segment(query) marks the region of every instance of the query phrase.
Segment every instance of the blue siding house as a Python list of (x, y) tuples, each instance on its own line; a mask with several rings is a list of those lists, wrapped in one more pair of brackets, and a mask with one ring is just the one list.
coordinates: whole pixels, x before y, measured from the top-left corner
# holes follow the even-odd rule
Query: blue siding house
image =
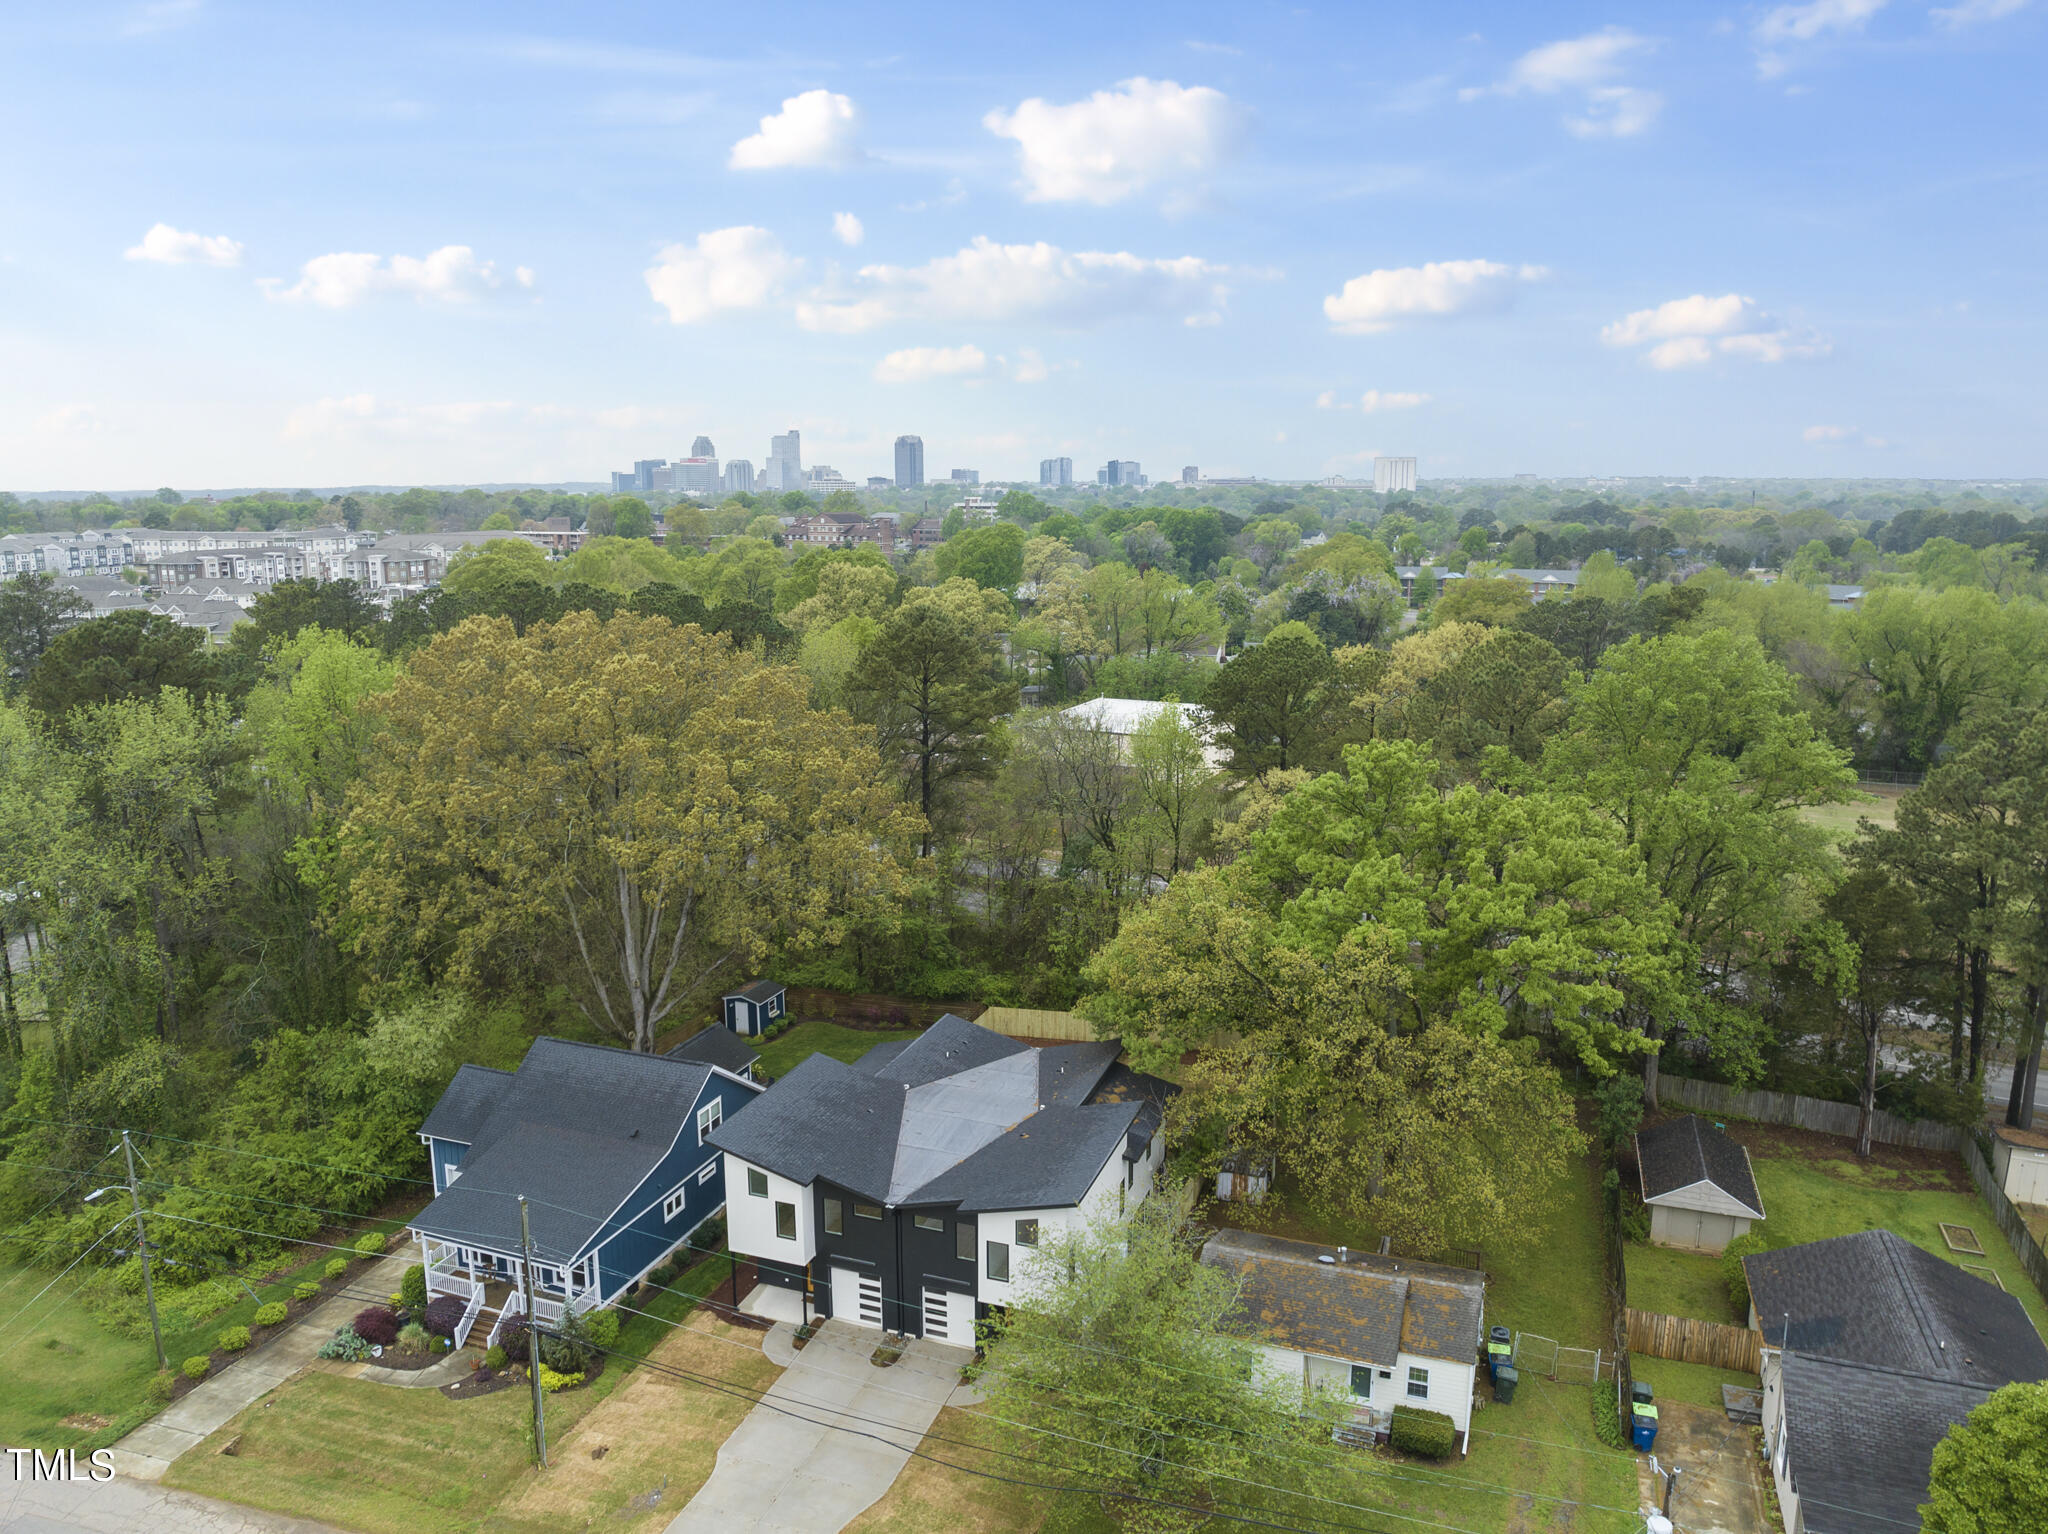
[(523, 1312), (525, 1272), (518, 1198), (525, 1196), (531, 1230), (535, 1313), (542, 1322), (558, 1321), (565, 1307), (586, 1311), (608, 1305), (660, 1263), (725, 1204), (722, 1158), (707, 1137), (748, 1105), (764, 1088), (714, 1063), (541, 1038), (535, 1041), (515, 1073), (464, 1065), (420, 1128), (436, 1195), (409, 1228), (420, 1244), (430, 1295), (453, 1294), (466, 1301), (458, 1345), (480, 1326), (495, 1341), (504, 1321)]

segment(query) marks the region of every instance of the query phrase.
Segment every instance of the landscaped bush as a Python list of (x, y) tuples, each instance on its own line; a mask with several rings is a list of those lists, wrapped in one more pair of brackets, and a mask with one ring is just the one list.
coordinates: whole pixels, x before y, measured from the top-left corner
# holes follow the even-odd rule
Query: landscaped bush
[(162, 1371), (152, 1376), (145, 1388), (145, 1398), (149, 1405), (160, 1407), (169, 1403), (173, 1393), (175, 1378), (169, 1371)]
[(354, 1250), (360, 1257), (369, 1258), (382, 1256), (386, 1249), (386, 1239), (382, 1234), (373, 1232), (360, 1237), (354, 1244)]
[(519, 1316), (505, 1322), (500, 1333), (501, 1349), (509, 1362), (527, 1362), (529, 1354), (529, 1330), (526, 1318)]
[(210, 1373), (210, 1356), (201, 1354), (188, 1357), (183, 1364), (183, 1372), (189, 1379), (202, 1380)]
[(619, 1314), (613, 1310), (600, 1310), (587, 1317), (587, 1336), (592, 1345), (603, 1350), (610, 1350), (617, 1342), (621, 1321)]
[(1391, 1446), (1401, 1451), (1437, 1459), (1449, 1457), (1456, 1448), (1456, 1430), (1454, 1422), (1447, 1414), (1403, 1405), (1394, 1407), (1389, 1437)]
[(351, 1327), (346, 1325), (337, 1330), (332, 1338), (317, 1350), (318, 1358), (353, 1362), (367, 1359), (370, 1355), (370, 1345)]
[(1597, 1385), (1592, 1396), (1592, 1406), (1596, 1436), (1609, 1448), (1622, 1449), (1629, 1446), (1619, 1419), (1617, 1387), (1613, 1381), (1604, 1381)]
[(227, 1352), (238, 1352), (248, 1347), (250, 1340), (250, 1328), (244, 1324), (223, 1329), (217, 1336), (217, 1346)]
[(487, 1349), (484, 1359), (483, 1368), (494, 1372), (505, 1368), (509, 1360), (504, 1346), (494, 1344)]
[(353, 1331), (365, 1341), (378, 1346), (390, 1346), (396, 1344), (400, 1323), (395, 1313), (385, 1307), (369, 1307), (358, 1313), (353, 1322)]
[(409, 1322), (400, 1329), (397, 1336), (397, 1344), (402, 1351), (415, 1354), (429, 1351), (434, 1343), (434, 1335), (418, 1322)]
[(324, 1277), (328, 1280), (334, 1280), (343, 1277), (347, 1270), (347, 1259), (340, 1257), (335, 1257), (326, 1263), (323, 1270)]
[(320, 1292), (320, 1284), (314, 1280), (305, 1280), (296, 1285), (293, 1291), (292, 1298), (301, 1302), (308, 1301), (318, 1296)]
[(1750, 1294), (1742, 1258), (1769, 1250), (1769, 1243), (1760, 1232), (1751, 1231), (1730, 1241), (1725, 1248), (1721, 1261), (1722, 1273), (1726, 1282), (1731, 1303), (1745, 1324), (1750, 1310)]
[(600, 1355), (591, 1336), (591, 1316), (569, 1307), (556, 1326), (540, 1333), (539, 1354), (541, 1364), (565, 1374), (587, 1372)]
[(465, 1310), (465, 1304), (460, 1298), (450, 1295), (436, 1296), (427, 1306), (421, 1319), (426, 1330), (433, 1335), (450, 1338), (459, 1325)]
[(583, 1372), (558, 1373), (543, 1363), (540, 1367), (540, 1378), (543, 1390), (551, 1393), (583, 1383), (585, 1376)]
[(410, 1313), (417, 1315), (426, 1309), (428, 1304), (428, 1294), (425, 1269), (423, 1264), (413, 1264), (407, 1268), (401, 1284), (399, 1299), (402, 1307)]
[(671, 1258), (652, 1270), (647, 1277), (647, 1282), (657, 1288), (663, 1288), (672, 1283), (677, 1274), (677, 1259)]
[(258, 1326), (275, 1326), (285, 1321), (288, 1315), (288, 1308), (284, 1302), (274, 1301), (261, 1305), (255, 1313), (254, 1324)]

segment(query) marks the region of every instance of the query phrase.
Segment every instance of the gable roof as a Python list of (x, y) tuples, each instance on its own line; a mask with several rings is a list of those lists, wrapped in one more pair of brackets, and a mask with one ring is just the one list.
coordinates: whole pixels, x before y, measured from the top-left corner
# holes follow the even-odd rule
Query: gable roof
[(1636, 1144), (1645, 1203), (1666, 1202), (1682, 1207), (1699, 1207), (1684, 1197), (1686, 1191), (1704, 1184), (1720, 1191), (1755, 1218), (1764, 1219), (1763, 1206), (1746, 1149), (1716, 1127), (1691, 1113), (1638, 1132)]
[(2048, 1350), (2017, 1298), (1885, 1230), (1873, 1230), (1748, 1256), (1742, 1260), (1765, 1343), (1815, 1356), (1990, 1386), (2048, 1378)]
[(1341, 1263), (1328, 1248), (1247, 1231), (1223, 1228), (1205, 1243), (1200, 1260), (1235, 1276), (1240, 1284), (1238, 1318), (1247, 1333), (1284, 1347), (1328, 1358), (1391, 1365), (1402, 1351), (1464, 1364), (1473, 1362), (1483, 1318), (1484, 1280), (1478, 1272), (1368, 1253), (1347, 1253)]
[(784, 991), (785, 987), (779, 982), (764, 978), (751, 983), (746, 986), (725, 994), (725, 998), (739, 997), (755, 1003), (764, 1003)]
[(760, 1059), (758, 1052), (730, 1029), (715, 1023), (666, 1052), (669, 1058), (696, 1061), (742, 1075)]
[(1865, 1534), (1876, 1522), (1912, 1529), (1920, 1527), (1918, 1508), (1925, 1499), (1934, 1449), (1950, 1428), (1991, 1395), (1987, 1386), (1825, 1359), (1794, 1351), (1783, 1355), (1783, 1384), (1788, 1422), (1787, 1450), (1806, 1534)]
[(967, 1210), (1062, 1207), (1078, 1202), (1100, 1170), (1138, 1128), (1148, 1144), (1169, 1086), (1134, 1073), (1111, 1077), (1120, 1045), (1106, 1041), (1039, 1050), (948, 1014), (913, 1040), (881, 1042), (852, 1066), (815, 1053), (772, 1086), (746, 1115), (728, 1121), (710, 1137), (717, 1148), (804, 1185), (820, 1177), (887, 1205), (946, 1203)]
[(467, 1127), (470, 1149), (461, 1162), (459, 1179), (410, 1222), (423, 1232), (506, 1252), (520, 1249), (519, 1194), (527, 1196), (535, 1250), (553, 1260), (573, 1260), (617, 1208), (650, 1175), (691, 1121), (695, 1104), (712, 1071), (709, 1064), (542, 1037), (534, 1042), (512, 1075), (465, 1066), (425, 1122), (432, 1128)]

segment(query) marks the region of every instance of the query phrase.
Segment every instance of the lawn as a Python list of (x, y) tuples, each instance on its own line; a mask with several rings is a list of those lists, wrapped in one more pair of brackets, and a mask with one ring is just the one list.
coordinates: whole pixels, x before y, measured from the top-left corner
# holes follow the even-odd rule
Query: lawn
[[(318, 1372), (302, 1373), (235, 1418), (173, 1465), (165, 1484), (285, 1514), (336, 1522), (376, 1534), (433, 1534), (474, 1529), (489, 1514), (493, 1528), (539, 1531), (604, 1524), (633, 1530), (663, 1526), (708, 1474), (718, 1446), (748, 1408), (747, 1401), (632, 1368), (628, 1358), (615, 1358), (591, 1387), (549, 1397), (545, 1408), (552, 1466), (544, 1473), (528, 1466), (529, 1392), (518, 1388), (458, 1403), (433, 1390), (404, 1389)], [(701, 1311), (690, 1330), (677, 1330), (646, 1317), (631, 1317), (622, 1329), (617, 1351), (759, 1388), (776, 1374), (743, 1334)], [(641, 1307), (669, 1321), (691, 1315), (690, 1295), (669, 1293)], [(706, 1261), (676, 1287), (701, 1294), (721, 1276), (722, 1264)], [(657, 1503), (643, 1500), (667, 1478), (667, 1488)]]
[(1746, 1325), (1746, 1316), (1738, 1314), (1729, 1294), (1719, 1258), (1631, 1241), (1626, 1249), (1629, 1303), (1635, 1310), (1694, 1318), (1731, 1325)]
[(919, 1030), (858, 1030), (823, 1020), (798, 1023), (768, 1042), (755, 1045), (762, 1060), (758, 1068), (772, 1078), (780, 1078), (813, 1053), (823, 1053), (847, 1063), (853, 1063), (880, 1042), (916, 1037)]
[(1754, 1389), (1759, 1385), (1758, 1376), (1704, 1365), (1668, 1360), (1631, 1353), (1631, 1379), (1649, 1382), (1657, 1400), (1685, 1402), (1720, 1410), (1725, 1406), (1719, 1389), (1724, 1383)]
[(1887, 830), (1895, 824), (1897, 802), (1904, 790), (1885, 790), (1874, 792), (1865, 789), (1847, 803), (1806, 806), (1799, 811), (1800, 818), (1825, 830), (1839, 843), (1846, 843), (1859, 835), (1859, 821), (1865, 817)]

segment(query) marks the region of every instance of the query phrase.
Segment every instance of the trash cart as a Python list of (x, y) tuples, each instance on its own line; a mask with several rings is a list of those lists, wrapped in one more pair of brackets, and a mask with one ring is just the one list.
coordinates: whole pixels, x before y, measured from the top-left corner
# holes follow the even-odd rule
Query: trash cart
[(1494, 1392), (1495, 1400), (1499, 1405), (1511, 1404), (1518, 1381), (1518, 1370), (1511, 1363), (1502, 1363), (1497, 1369), (1494, 1379)]
[(1486, 1349), (1486, 1359), (1489, 1376), (1497, 1380), (1499, 1367), (1510, 1363), (1513, 1354), (1511, 1330), (1506, 1325), (1495, 1325), (1490, 1328), (1489, 1339)]
[(1653, 1402), (1639, 1401), (1632, 1405), (1631, 1414), (1632, 1436), (1634, 1445), (1638, 1450), (1647, 1451), (1653, 1448), (1658, 1428), (1658, 1409)]

